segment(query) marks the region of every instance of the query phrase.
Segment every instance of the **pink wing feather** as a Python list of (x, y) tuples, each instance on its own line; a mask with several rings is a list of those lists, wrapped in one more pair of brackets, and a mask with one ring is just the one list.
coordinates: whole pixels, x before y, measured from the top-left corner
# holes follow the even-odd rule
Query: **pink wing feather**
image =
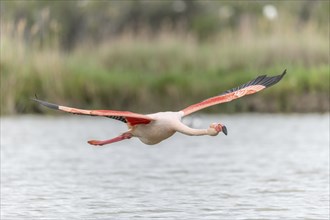
[(146, 124), (150, 123), (153, 119), (145, 115), (141, 114), (139, 114), (127, 111), (102, 110), (87, 110), (62, 106), (37, 99), (32, 99), (35, 101), (49, 108), (59, 110), (70, 113), (83, 115), (98, 116), (102, 116), (110, 118), (121, 121), (125, 123), (127, 123), (131, 126), (133, 126), (139, 124)]
[(253, 94), (273, 85), (280, 81), (286, 73), (286, 69), (281, 75), (270, 77), (265, 76), (267, 75), (260, 76), (253, 80), (236, 88), (228, 90), (222, 94), (218, 96), (212, 97), (201, 102), (190, 106), (182, 110), (184, 114), (184, 116), (186, 116), (192, 113), (208, 107), (214, 105), (232, 101), (233, 100), (244, 96), (247, 95)]

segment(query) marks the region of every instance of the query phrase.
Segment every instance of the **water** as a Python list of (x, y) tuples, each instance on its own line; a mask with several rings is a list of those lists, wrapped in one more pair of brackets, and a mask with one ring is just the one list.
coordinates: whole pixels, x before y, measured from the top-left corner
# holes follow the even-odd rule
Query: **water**
[(329, 115), (261, 115), (203, 116), (199, 119), (203, 128), (214, 122), (222, 122), (227, 126), (229, 133), (227, 137), (222, 134), (216, 137), (191, 137), (178, 134), (156, 146), (151, 147), (143, 144), (137, 139), (131, 139), (101, 148), (94, 148), (87, 144), (87, 140), (97, 138), (101, 139), (110, 138), (125, 130), (125, 125), (119, 122), (104, 118), (75, 116), (61, 117), (40, 117), (30, 116), (1, 118), (1, 219), (183, 219), (291, 219), (329, 219)]

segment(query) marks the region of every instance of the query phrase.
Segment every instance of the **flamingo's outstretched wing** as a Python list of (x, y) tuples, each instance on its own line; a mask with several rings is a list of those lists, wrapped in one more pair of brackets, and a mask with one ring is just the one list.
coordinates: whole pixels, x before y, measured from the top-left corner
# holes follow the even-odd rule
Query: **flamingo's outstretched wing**
[(59, 110), (75, 114), (83, 115), (98, 116), (102, 116), (121, 121), (128, 124), (128, 125), (133, 126), (139, 124), (147, 124), (154, 120), (153, 119), (145, 115), (130, 112), (126, 111), (103, 110), (87, 110), (63, 106), (51, 103), (37, 99), (32, 99), (35, 101), (47, 107), (52, 109)]
[(268, 77), (265, 75), (260, 76), (253, 80), (236, 88), (231, 89), (217, 96), (213, 97), (212, 97), (201, 102), (190, 106), (182, 110), (180, 110), (184, 113), (184, 117), (192, 113), (208, 107), (211, 106), (222, 103), (229, 102), (235, 99), (248, 95), (255, 93), (273, 85), (280, 81), (286, 73), (286, 69), (281, 75), (270, 77)]

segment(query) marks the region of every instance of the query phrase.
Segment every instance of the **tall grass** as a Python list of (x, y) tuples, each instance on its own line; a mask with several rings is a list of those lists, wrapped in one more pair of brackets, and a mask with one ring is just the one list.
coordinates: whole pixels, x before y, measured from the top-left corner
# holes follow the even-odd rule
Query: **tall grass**
[(329, 111), (329, 43), (328, 36), (315, 29), (311, 28), (301, 33), (292, 31), (271, 33), (259, 35), (255, 34), (241, 35), (235, 31), (216, 36), (208, 42), (199, 42), (191, 35), (178, 35), (174, 33), (161, 33), (156, 36), (134, 36), (128, 33), (118, 38), (95, 45), (81, 43), (73, 52), (68, 53), (62, 52), (55, 47), (39, 49), (37, 47), (25, 44), (20, 36), (10, 36), (4, 28), (1, 32), (1, 56), (0, 60), (1, 80), (1, 114), (7, 114), (41, 112), (45, 110), (29, 100), (37, 93), (40, 98), (66, 105), (85, 108), (126, 109), (132, 111), (146, 113), (163, 110), (178, 110), (198, 101), (221, 93), (226, 90), (252, 79), (261, 74), (277, 75), (287, 68), (288, 75), (279, 84), (259, 94), (227, 104), (207, 109), (206, 112), (244, 112), (248, 111), (271, 112), (316, 112)]

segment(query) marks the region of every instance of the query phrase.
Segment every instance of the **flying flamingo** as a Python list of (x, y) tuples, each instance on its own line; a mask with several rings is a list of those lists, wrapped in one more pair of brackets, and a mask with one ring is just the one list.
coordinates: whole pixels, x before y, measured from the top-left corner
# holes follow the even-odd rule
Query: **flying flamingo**
[(195, 112), (213, 105), (229, 102), (240, 97), (258, 92), (279, 82), (286, 73), (286, 69), (281, 75), (271, 77), (267, 77), (266, 75), (259, 76), (251, 81), (236, 88), (230, 89), (219, 95), (210, 98), (176, 112), (159, 112), (157, 113), (144, 115), (126, 111), (102, 110), (86, 110), (62, 106), (37, 99), (32, 99), (35, 101), (49, 108), (63, 111), (75, 114), (95, 116), (102, 116), (117, 120), (127, 124), (129, 130), (116, 137), (108, 140), (101, 141), (99, 140), (91, 140), (87, 142), (92, 145), (100, 146), (136, 137), (140, 139), (144, 143), (150, 145), (156, 144), (172, 136), (176, 131), (191, 136), (199, 136), (204, 135), (217, 136), (221, 131), (227, 136), (227, 127), (220, 123), (213, 123), (206, 129), (195, 129), (187, 126), (181, 122), (182, 118)]

